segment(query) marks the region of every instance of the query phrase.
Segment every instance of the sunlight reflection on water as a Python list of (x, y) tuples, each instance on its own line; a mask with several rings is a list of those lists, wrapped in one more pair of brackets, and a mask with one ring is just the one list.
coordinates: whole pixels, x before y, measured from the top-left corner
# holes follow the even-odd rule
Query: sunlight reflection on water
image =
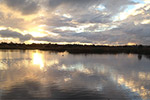
[(84, 99), (93, 100), (97, 99), (104, 100), (150, 100), (150, 69), (149, 64), (150, 66), (150, 60), (144, 57), (139, 60), (137, 55), (130, 54), (128, 55), (123, 54), (115, 55), (100, 55), (96, 54), (92, 55), (74, 55), (66, 53), (54, 53), (47, 51), (31, 51), (33, 50), (25, 51), (5, 51), (1, 50), (0, 53), (0, 100), (25, 100), (29, 99), (34, 100), (40, 99), (41, 100), (57, 99), (58, 100), (62, 99), (67, 99), (71, 100), (73, 99), (86, 100)]
[(33, 64), (41, 66), (40, 67), (40, 69), (43, 69), (44, 65), (44, 59), (42, 54), (37, 52), (35, 53), (33, 53)]

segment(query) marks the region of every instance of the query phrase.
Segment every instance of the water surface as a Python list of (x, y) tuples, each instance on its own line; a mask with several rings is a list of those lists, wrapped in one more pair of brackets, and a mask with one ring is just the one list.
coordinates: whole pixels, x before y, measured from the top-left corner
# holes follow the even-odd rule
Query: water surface
[(0, 100), (150, 100), (150, 61), (149, 56), (136, 55), (132, 54), (118, 54), (114, 55), (108, 54), (84, 54), (76, 55), (65, 53), (67, 52), (61, 53), (56, 53), (48, 51), (28, 50), (27, 51), (17, 50), (13, 51), (9, 50), (0, 50)]

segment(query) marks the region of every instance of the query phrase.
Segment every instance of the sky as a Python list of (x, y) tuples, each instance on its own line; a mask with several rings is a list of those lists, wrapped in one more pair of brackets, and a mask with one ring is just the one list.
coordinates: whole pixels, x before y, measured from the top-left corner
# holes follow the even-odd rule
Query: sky
[(61, 44), (72, 43), (93, 44), (112, 45), (122, 45), (126, 44), (131, 45), (137, 44), (150, 45), (150, 0), (0, 0), (0, 42), (4, 42), (27, 43), (50, 43), (48, 42)]

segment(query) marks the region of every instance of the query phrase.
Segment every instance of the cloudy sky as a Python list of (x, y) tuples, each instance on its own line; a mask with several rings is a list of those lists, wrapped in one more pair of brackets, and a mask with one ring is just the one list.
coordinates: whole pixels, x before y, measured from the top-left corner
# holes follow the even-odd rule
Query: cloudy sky
[(117, 45), (128, 44), (141, 44), (150, 45), (150, 0), (0, 0), (0, 42), (11, 42), (24, 43), (46, 43), (50, 42), (59, 43), (80, 43), (101, 44)]

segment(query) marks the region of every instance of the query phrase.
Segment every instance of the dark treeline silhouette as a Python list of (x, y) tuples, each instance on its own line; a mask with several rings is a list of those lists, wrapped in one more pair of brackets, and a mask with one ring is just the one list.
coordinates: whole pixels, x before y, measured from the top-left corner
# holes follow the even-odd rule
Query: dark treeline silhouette
[(32, 43), (34, 44), (17, 43), (6, 43), (2, 42), (4, 43), (0, 43), (0, 49), (19, 49), (26, 50), (30, 49), (32, 50), (36, 49), (43, 50), (49, 50), (53, 51), (62, 52), (66, 51), (70, 53), (97, 53), (101, 54), (105, 53), (105, 54), (109, 53), (110, 54), (125, 53), (142, 54), (144, 54), (149, 55), (150, 53), (150, 46), (139, 45), (127, 46), (129, 45), (119, 46), (114, 46), (98, 45), (88, 45), (72, 44), (63, 44), (65, 45), (54, 44), (48, 43), (50, 44), (38, 44)]

